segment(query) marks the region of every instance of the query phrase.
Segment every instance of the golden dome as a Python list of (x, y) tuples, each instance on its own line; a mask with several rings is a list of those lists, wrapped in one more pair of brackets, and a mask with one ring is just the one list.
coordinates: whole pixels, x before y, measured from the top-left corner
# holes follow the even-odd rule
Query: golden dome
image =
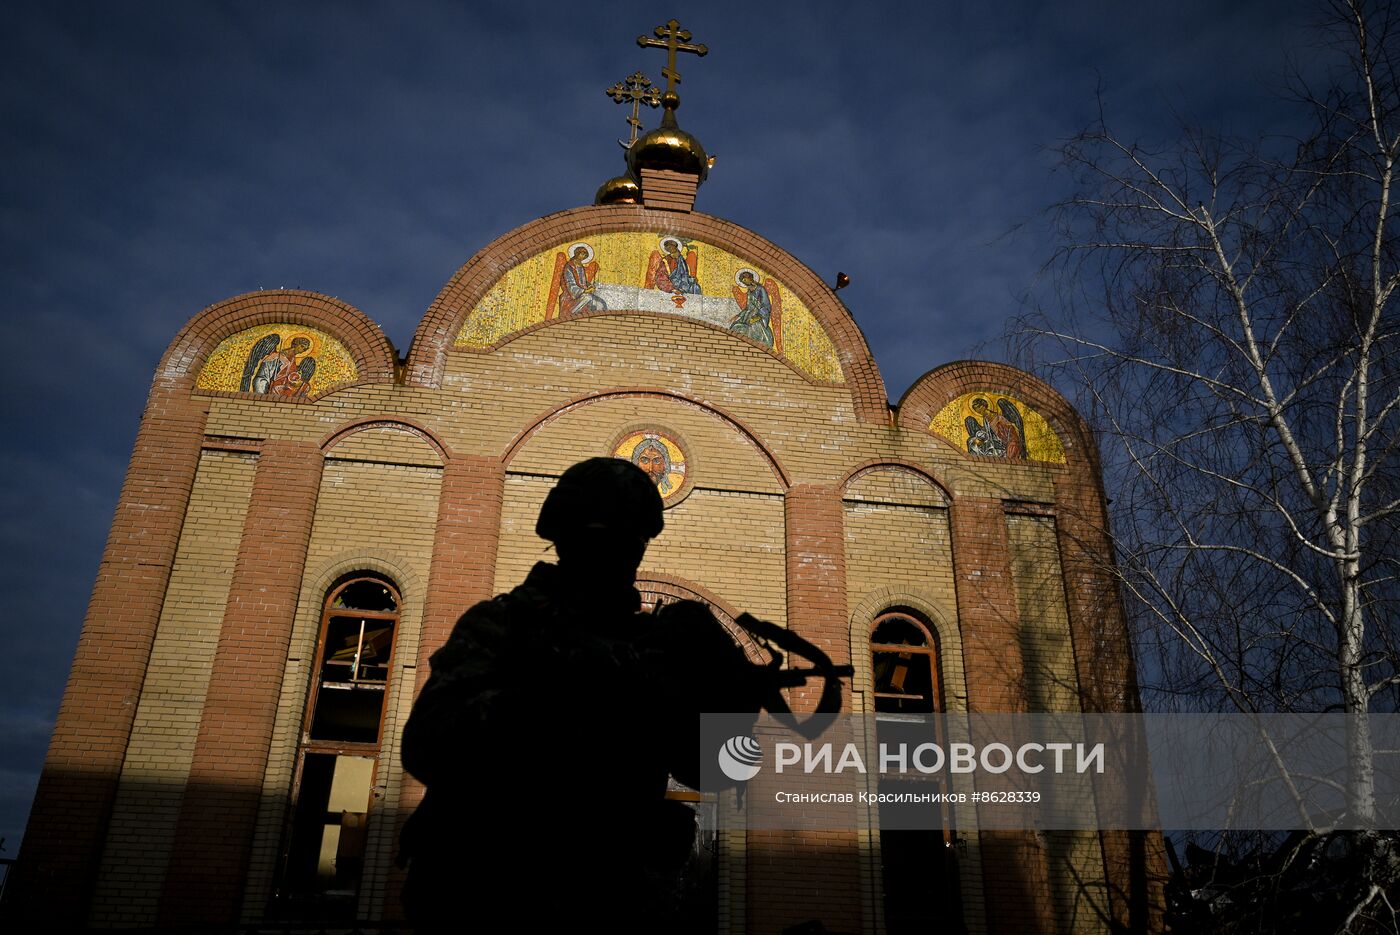
[(699, 140), (679, 128), (674, 113), (679, 104), (678, 96), (669, 91), (663, 98), (664, 115), (659, 127), (641, 136), (627, 150), (627, 162), (633, 176), (638, 178), (643, 168), (675, 171), (698, 176), (698, 181), (703, 182), (707, 174), (710, 160)]
[(595, 196), (594, 204), (599, 205), (622, 204), (639, 204), (641, 200), (641, 192), (640, 187), (636, 180), (629, 175), (623, 175), (608, 180), (599, 187)]

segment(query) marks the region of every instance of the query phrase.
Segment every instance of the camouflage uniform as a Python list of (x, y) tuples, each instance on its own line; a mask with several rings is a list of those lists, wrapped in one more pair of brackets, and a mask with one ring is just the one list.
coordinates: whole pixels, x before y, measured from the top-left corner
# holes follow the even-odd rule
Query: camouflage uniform
[(461, 919), (488, 911), (532, 930), (573, 929), (590, 922), (613, 932), (680, 931), (671, 897), (694, 836), (694, 815), (687, 806), (664, 799), (669, 773), (691, 786), (698, 782), (698, 714), (704, 711), (758, 711), (743, 654), (705, 606), (688, 601), (643, 615), (633, 579), (647, 542), (662, 530), (662, 506), (654, 485), (639, 468), (619, 459), (594, 458), (564, 472), (542, 509), (535, 531), (558, 547), (561, 565), (537, 564), (520, 587), (466, 611), (446, 644), (431, 657), (432, 672), (404, 730), (403, 766), (428, 787), (425, 798), (404, 829), (399, 857), (409, 868), (403, 903), (420, 933), (462, 929)]
[(679, 871), (690, 853), (695, 818), (686, 806), (663, 799), (670, 771), (694, 783), (697, 715), (703, 710), (739, 710), (734, 666), (748, 667), (742, 654), (702, 604), (671, 605), (656, 615), (639, 613), (639, 596), (633, 587), (577, 602), (555, 565), (539, 563), (517, 589), (472, 608), (461, 618), (448, 642), (431, 659), (432, 673), (403, 733), (403, 763), (428, 789), (425, 799), (404, 831), (401, 856), (411, 861), (404, 903), (425, 932), (455, 912), (515, 909), (532, 928), (566, 927), (591, 919), (615, 931), (646, 930), (665, 922)]

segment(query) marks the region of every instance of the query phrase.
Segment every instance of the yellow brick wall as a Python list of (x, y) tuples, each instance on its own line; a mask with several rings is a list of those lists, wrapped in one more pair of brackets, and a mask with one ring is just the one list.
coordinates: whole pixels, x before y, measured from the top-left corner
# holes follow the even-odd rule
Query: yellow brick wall
[[(1078, 713), (1080, 709), (1077, 679), (1054, 521), (1052, 516), (1008, 514), (1006, 518), (1012, 555), (1011, 567), (1016, 588), (1021, 642), (1031, 707), (1035, 711)], [(1050, 831), (1039, 836), (1047, 858), (1055, 912), (1060, 931), (1072, 935), (1107, 933), (1104, 870), (1098, 835), (1094, 832)], [(1092, 814), (1093, 795), (1085, 793), (1075, 805)]]
[(421, 437), (408, 429), (396, 426), (366, 428), (343, 437), (329, 450), (328, 456), (343, 461), (362, 461), (376, 463), (434, 467), (443, 467), (442, 459), (438, 452)]
[[(961, 646), (956, 634), (957, 609), (952, 566), (951, 540), (946, 509), (846, 500), (844, 512), (848, 607), (858, 609), (874, 595), (885, 608), (899, 605), (899, 595), (920, 599), (932, 605), (937, 615), (928, 621), (939, 635), (941, 659), (940, 664), (946, 706), (950, 710), (966, 710), (967, 690), (961, 667)], [(853, 648), (857, 641), (868, 646), (870, 619), (856, 622), (865, 629), (863, 634), (853, 632)]]
[(400, 589), (402, 600), (376, 785), (384, 793), (375, 799), (361, 889), (361, 917), (373, 917), (382, 912), (388, 875), (394, 856), (394, 811), (403, 777), (398, 758), (398, 740), (411, 703), (425, 585), (428, 580), (441, 474), (438, 469), (331, 459), (325, 462), (290, 652), (285, 672), (248, 879), (244, 911), (246, 920), (260, 918), (269, 898), (280, 852), (288, 802), (326, 592), (338, 577), (356, 570), (378, 571), (390, 577)]
[[(622, 430), (646, 424), (671, 429), (686, 447), (694, 489), (666, 514), (667, 530), (651, 545), (641, 570), (690, 580), (743, 610), (786, 623), (784, 482), (835, 484), (860, 465), (876, 459), (917, 463), (953, 494), (1052, 504), (1054, 471), (1025, 464), (972, 460), (934, 436), (856, 421), (846, 388), (813, 385), (773, 356), (704, 325), (640, 315), (576, 319), (522, 336), (489, 353), (449, 353), (441, 387), (357, 386), (297, 407), (229, 397), (211, 398), (207, 435), (238, 439), (284, 438), (318, 443), (354, 422), (397, 415), (423, 426), (455, 453), (506, 458), (508, 469), (495, 573), (497, 592), (518, 585), (534, 562), (554, 557), (532, 531), (540, 503), (560, 471), (583, 457), (604, 454)], [(427, 582), (441, 459), (429, 444), (403, 428), (372, 427), (341, 438), (328, 455), (259, 820), (244, 916), (253, 919), (266, 903), (279, 850), (322, 598), (335, 570), (378, 563), (406, 589), (394, 696), (386, 723), (386, 804), (398, 801), (395, 738), (411, 697), (411, 640), (416, 638), (422, 595), (405, 581)], [(854, 614), (899, 596), (917, 597), (939, 628), (946, 702), (955, 710), (965, 705), (946, 497), (915, 472), (884, 468), (859, 475), (845, 490), (847, 608)], [(1047, 540), (1042, 518), (1011, 518), (1015, 571), (1027, 663), (1037, 675), (1042, 708), (1066, 704), (1065, 683), (1074, 673), (1062, 592), (1043, 597), (1051, 583), (1044, 570), (1054, 551), (1053, 524)], [(361, 909), (381, 908), (390, 843), (385, 808), (376, 816)], [(964, 893), (972, 932), (984, 923), (976, 838), (964, 866)], [(868, 680), (868, 649), (857, 661), (856, 691)], [(1089, 845), (1072, 840), (1062, 849), (1074, 856)], [(742, 929), (743, 910), (732, 904), (735, 932)], [(853, 649), (869, 637), (853, 633)], [(1026, 607), (1051, 608), (1033, 617)]]
[(91, 912), (93, 925), (153, 925), (203, 706), (205, 694), (241, 536), (256, 463), (254, 455), (206, 450), (201, 456), (122, 773)]
[(946, 499), (938, 489), (925, 478), (909, 470), (895, 467), (882, 466), (862, 472), (847, 485), (844, 499), (850, 502), (882, 503), (933, 507), (948, 505)]
[[(638, 577), (658, 572), (682, 578), (720, 596), (738, 608), (780, 624), (785, 622), (785, 583), (782, 499), (776, 496), (696, 489), (679, 505), (665, 513), (666, 528), (649, 546)], [(554, 561), (553, 550), (533, 533), (540, 506), (555, 480), (551, 476), (507, 474), (502, 520), (502, 532), (497, 557), (495, 591), (505, 592), (521, 582), (536, 561)]]
[[(258, 400), (223, 397), (210, 398), (208, 435), (253, 439), (272, 437), (318, 442), (352, 421), (395, 414), (421, 423), (455, 452), (502, 456), (522, 431), (580, 398), (604, 391), (669, 390), (727, 413), (770, 448), (791, 482), (836, 483), (855, 467), (872, 459), (897, 459), (923, 465), (956, 496), (964, 494), (1049, 503), (1053, 501), (1053, 472), (1043, 467), (989, 460), (971, 461), (947, 442), (928, 434), (856, 422), (847, 389), (812, 384), (767, 353), (699, 323), (635, 316), (583, 318), (526, 334), (489, 353), (449, 352), (441, 389), (379, 385), (350, 387), (305, 406), (272, 405)], [(595, 454), (613, 438), (611, 427), (650, 419), (657, 410), (669, 413), (690, 405), (649, 396), (636, 419), (610, 416), (578, 457)], [(540, 431), (549, 434), (553, 421), (571, 421), (575, 409), (554, 416)], [(580, 412), (609, 402), (577, 407)]]
[(1008, 514), (1007, 523), (1012, 555), (1012, 574), (1016, 586), (1021, 645), (1028, 684), (1028, 695), (1031, 711), (1076, 712), (1080, 710), (1077, 679), (1053, 518), (1048, 516)]
[[(858, 476), (847, 488), (844, 506), (848, 606), (852, 609), (852, 660), (858, 669), (852, 683), (856, 696), (853, 708), (871, 714), (869, 634), (876, 614), (899, 605), (922, 613), (939, 636), (939, 666), (946, 710), (966, 711), (967, 693), (957, 621), (950, 534), (945, 499), (926, 479), (904, 469), (881, 469)], [(968, 834), (967, 856), (959, 862), (960, 884), (968, 935), (978, 935), (986, 931), (980, 854), (975, 833)], [(874, 893), (881, 892), (878, 835), (871, 833), (864, 841)], [(936, 834), (929, 832), (930, 846), (944, 846)]]

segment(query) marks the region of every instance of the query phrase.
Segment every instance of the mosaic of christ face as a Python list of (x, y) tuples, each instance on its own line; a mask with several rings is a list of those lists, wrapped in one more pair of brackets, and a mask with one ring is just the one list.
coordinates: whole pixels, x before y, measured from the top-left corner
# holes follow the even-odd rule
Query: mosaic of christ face
[(613, 456), (627, 460), (641, 468), (656, 485), (664, 503), (668, 505), (679, 498), (686, 481), (686, 457), (677, 440), (669, 435), (655, 430), (639, 430), (628, 434), (614, 447)]
[(670, 472), (669, 457), (663, 447), (658, 443), (647, 442), (640, 445), (634, 450), (633, 461), (647, 473), (658, 487), (664, 490), (669, 487), (667, 476)]

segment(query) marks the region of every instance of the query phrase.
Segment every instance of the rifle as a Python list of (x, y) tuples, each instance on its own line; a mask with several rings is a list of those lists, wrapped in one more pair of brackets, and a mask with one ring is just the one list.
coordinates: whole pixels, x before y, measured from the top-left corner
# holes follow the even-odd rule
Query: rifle
[[(743, 612), (734, 622), (750, 635), (769, 654), (769, 663), (757, 667), (763, 708), (782, 724), (809, 740), (815, 739), (827, 725), (818, 718), (839, 713), (841, 708), (841, 677), (853, 677), (854, 667), (848, 664), (836, 665), (823, 650), (793, 631)], [(804, 721), (797, 721), (782, 694), (782, 688), (802, 687), (811, 677), (822, 677), (823, 689), (815, 712)], [(780, 650), (811, 663), (808, 667), (783, 667), (784, 659)]]

